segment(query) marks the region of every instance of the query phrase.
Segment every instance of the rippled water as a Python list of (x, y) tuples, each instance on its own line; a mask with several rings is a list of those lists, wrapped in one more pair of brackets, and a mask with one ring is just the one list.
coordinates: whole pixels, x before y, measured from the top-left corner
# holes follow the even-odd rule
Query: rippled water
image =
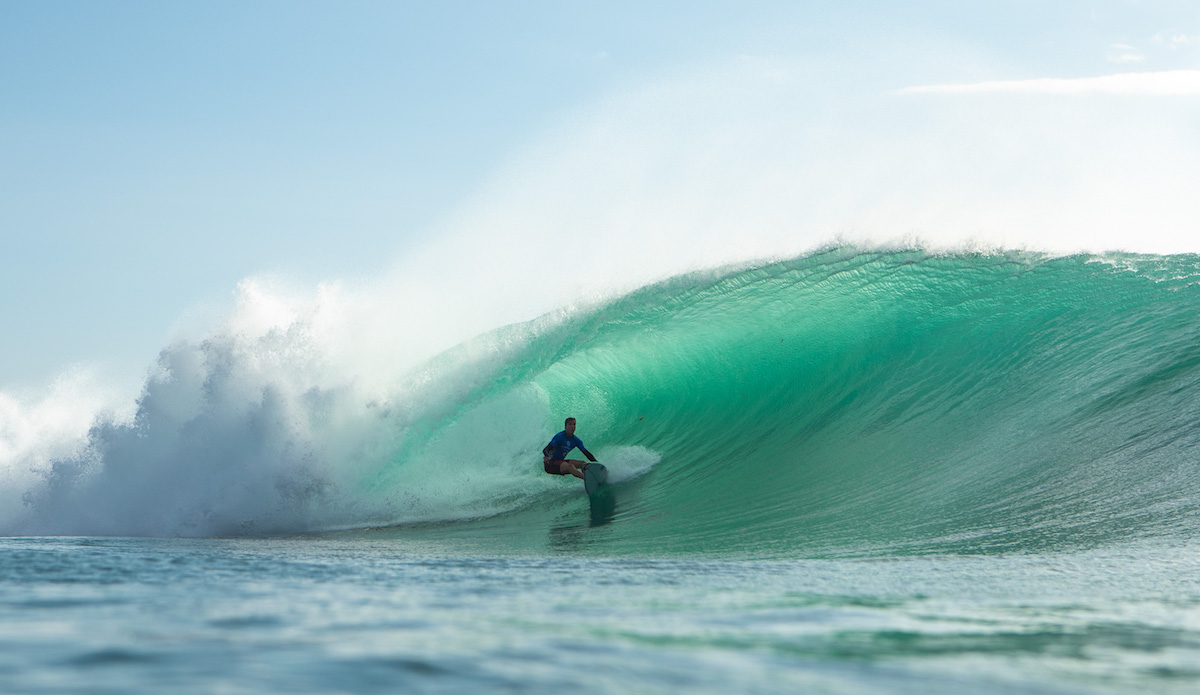
[(565, 552), (555, 555), (463, 555), (463, 542), (406, 541), (394, 531), (311, 538), (212, 540), (37, 538), (0, 540), (0, 691), (17, 693), (514, 692), (922, 692), (1194, 692), (1200, 685), (1200, 556), (1197, 546), (1156, 546), (1043, 555), (882, 557), (850, 559), (721, 561), (692, 558), (595, 558)]

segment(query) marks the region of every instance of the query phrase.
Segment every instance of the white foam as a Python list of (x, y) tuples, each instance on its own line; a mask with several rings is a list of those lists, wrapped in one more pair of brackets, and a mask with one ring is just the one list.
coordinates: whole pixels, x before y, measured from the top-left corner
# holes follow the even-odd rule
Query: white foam
[(647, 473), (661, 461), (661, 455), (651, 450), (641, 446), (612, 446), (606, 447), (597, 452), (598, 458), (605, 466), (609, 474), (609, 481), (615, 483), (631, 480)]

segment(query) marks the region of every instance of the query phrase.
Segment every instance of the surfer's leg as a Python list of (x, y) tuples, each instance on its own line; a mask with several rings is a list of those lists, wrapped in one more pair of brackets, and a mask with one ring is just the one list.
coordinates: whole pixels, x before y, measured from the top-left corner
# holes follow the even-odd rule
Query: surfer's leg
[(567, 472), (576, 477), (581, 479), (584, 477), (578, 465), (585, 463), (579, 460), (563, 460), (560, 465), (561, 466), (560, 470)]

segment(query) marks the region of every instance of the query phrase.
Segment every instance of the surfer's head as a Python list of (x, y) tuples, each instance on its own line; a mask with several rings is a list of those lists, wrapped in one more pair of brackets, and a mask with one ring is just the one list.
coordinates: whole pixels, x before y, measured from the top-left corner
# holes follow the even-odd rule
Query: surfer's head
[(564, 429), (565, 433), (569, 436), (573, 435), (576, 428), (576, 419), (573, 417), (567, 417), (564, 423)]

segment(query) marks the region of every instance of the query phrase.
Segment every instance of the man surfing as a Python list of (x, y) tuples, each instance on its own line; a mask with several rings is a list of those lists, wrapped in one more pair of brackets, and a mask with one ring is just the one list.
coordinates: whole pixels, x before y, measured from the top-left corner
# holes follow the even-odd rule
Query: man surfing
[(582, 471), (588, 467), (589, 463), (579, 460), (567, 460), (566, 455), (576, 447), (585, 455), (589, 462), (596, 462), (595, 458), (585, 447), (582, 441), (574, 435), (576, 424), (575, 418), (569, 416), (564, 423), (564, 430), (553, 436), (548, 445), (543, 449), (544, 469), (546, 473), (554, 475), (573, 475), (583, 480), (584, 476)]

